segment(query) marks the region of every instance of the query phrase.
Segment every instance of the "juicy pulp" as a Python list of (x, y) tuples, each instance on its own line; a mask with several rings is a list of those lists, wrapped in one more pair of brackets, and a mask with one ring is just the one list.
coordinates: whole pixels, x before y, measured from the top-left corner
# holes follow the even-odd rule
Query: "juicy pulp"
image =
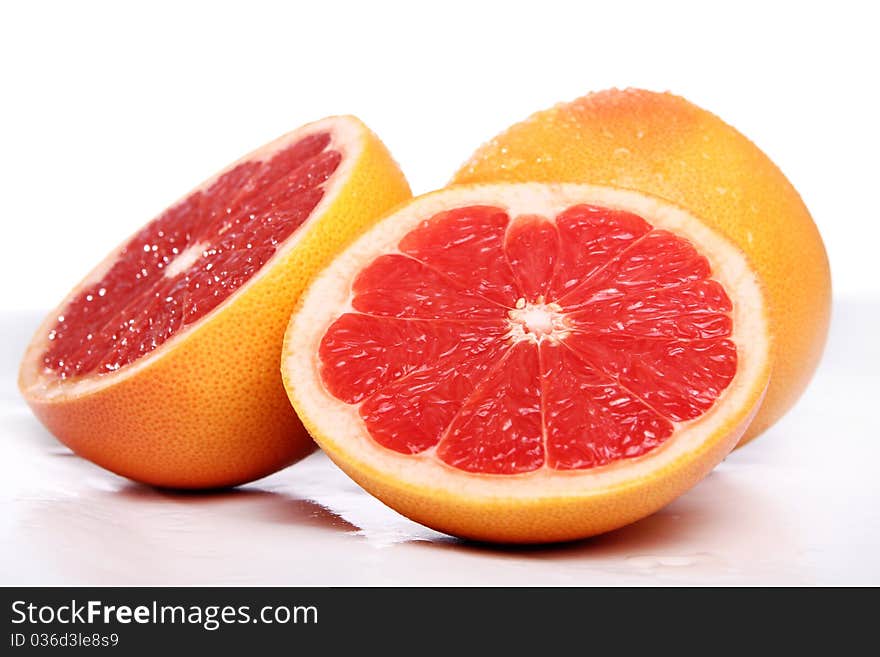
[(686, 240), (628, 212), (581, 203), (548, 218), (534, 213), (511, 216), (504, 208), (476, 205), (449, 210), (426, 219), (399, 242), (397, 251), (381, 255), (362, 270), (352, 285), (351, 312), (342, 313), (327, 329), (319, 346), (320, 375), (327, 390), (342, 401), (356, 406), (371, 438), (383, 447), (404, 454), (430, 454), (458, 470), (507, 476), (546, 467), (558, 470), (583, 470), (646, 454), (674, 435), (675, 424), (695, 419), (707, 412), (737, 373), (737, 351), (732, 339), (731, 302), (722, 286), (712, 278), (709, 262)]
[(126, 243), (111, 266), (98, 280), (88, 284), (66, 305), (48, 335), (49, 343), (41, 359), (45, 370), (61, 379), (113, 372), (159, 347), (178, 331), (205, 316), (250, 279), (272, 257), (279, 245), (292, 235), (311, 214), (324, 195), (324, 185), (341, 161), (342, 153), (330, 147), (331, 136), (325, 131), (307, 136), (272, 153), (267, 159), (243, 161), (218, 177), (214, 182), (184, 199), (144, 227)]

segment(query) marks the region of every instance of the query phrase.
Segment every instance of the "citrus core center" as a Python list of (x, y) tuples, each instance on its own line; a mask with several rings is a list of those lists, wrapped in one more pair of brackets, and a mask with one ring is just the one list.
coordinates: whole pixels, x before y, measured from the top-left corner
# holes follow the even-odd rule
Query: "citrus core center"
[(565, 337), (568, 333), (562, 308), (557, 303), (527, 303), (523, 297), (516, 302), (516, 307), (508, 312), (510, 327), (510, 337), (515, 342), (527, 339), (536, 342), (546, 339), (557, 341)]

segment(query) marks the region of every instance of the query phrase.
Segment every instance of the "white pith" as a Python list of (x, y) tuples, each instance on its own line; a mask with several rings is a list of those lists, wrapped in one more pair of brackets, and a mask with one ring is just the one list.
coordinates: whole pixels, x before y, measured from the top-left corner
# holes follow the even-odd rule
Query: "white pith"
[(537, 343), (546, 340), (553, 342), (559, 342), (569, 334), (564, 313), (558, 303), (545, 303), (541, 301), (534, 303), (526, 302), (524, 298), (518, 299), (514, 308), (508, 311), (508, 321), (510, 325), (509, 338), (513, 343), (525, 340)]
[[(279, 261), (288, 255), (307, 232), (313, 219), (322, 215), (334, 200), (340, 187), (345, 184), (363, 148), (364, 127), (357, 120), (344, 116), (333, 116), (305, 125), (270, 142), (235, 161), (167, 207), (172, 207), (197, 192), (208, 187), (223, 174), (244, 162), (265, 159), (281, 149), (314, 133), (327, 132), (332, 136), (326, 149), (338, 150), (342, 156), (339, 166), (324, 184), (324, 195), (309, 217), (275, 252), (269, 260), (244, 284), (192, 325), (180, 330), (156, 349), (112, 373), (87, 375), (80, 378), (62, 380), (51, 371), (46, 371), (42, 366), (42, 356), (48, 346), (48, 335), (63, 310), (81, 289), (101, 279), (118, 258), (123, 247), (133, 238), (134, 233), (123, 241), (72, 290), (36, 331), (23, 360), (19, 379), (20, 387), (25, 395), (49, 401), (57, 401), (91, 394), (132, 376), (174, 349), (179, 342), (194, 331), (204, 329), (231, 304), (242, 295)], [(168, 265), (169, 270), (184, 257), (189, 255), (192, 263), (201, 256), (201, 247), (197, 244), (189, 247)]]
[[(328, 453), (344, 454), (348, 461), (418, 489), (432, 489), (472, 499), (529, 498), (586, 495), (636, 481), (696, 450), (733, 419), (744, 419), (763, 384), (769, 355), (768, 328), (760, 286), (742, 253), (729, 241), (680, 208), (654, 198), (631, 191), (575, 184), (546, 185), (526, 183), (515, 185), (484, 185), (455, 188), (419, 198), (377, 224), (348, 248), (308, 286), (288, 329), (282, 366), (295, 407)], [(634, 212), (657, 228), (669, 230), (691, 241), (700, 253), (709, 259), (713, 278), (723, 286), (732, 301), (733, 339), (738, 351), (737, 374), (709, 411), (695, 420), (675, 425), (676, 433), (661, 446), (640, 457), (621, 460), (606, 466), (583, 470), (554, 470), (545, 466), (532, 472), (514, 475), (493, 475), (464, 472), (437, 459), (433, 449), (407, 456), (382, 447), (371, 438), (358, 414), (358, 407), (340, 401), (327, 391), (320, 377), (317, 355), (320, 341), (330, 324), (351, 306), (351, 285), (357, 273), (378, 255), (396, 252), (399, 241), (423, 220), (445, 210), (470, 205), (492, 205), (508, 210), (512, 219), (518, 214), (537, 214), (552, 217), (571, 206), (585, 203)], [(517, 340), (536, 335), (523, 329)], [(523, 314), (510, 323), (523, 327)], [(529, 308), (552, 316), (550, 308)], [(534, 317), (543, 323), (548, 317)]]
[(188, 247), (178, 254), (163, 270), (163, 276), (167, 278), (172, 278), (185, 271), (191, 267), (199, 258), (203, 257), (207, 243), (199, 242)]

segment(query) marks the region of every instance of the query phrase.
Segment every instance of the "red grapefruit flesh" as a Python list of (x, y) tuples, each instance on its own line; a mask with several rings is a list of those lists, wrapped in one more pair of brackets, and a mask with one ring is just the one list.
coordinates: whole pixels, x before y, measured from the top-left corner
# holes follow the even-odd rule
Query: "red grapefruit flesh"
[[(533, 471), (545, 465), (555, 469), (587, 468), (641, 455), (663, 443), (673, 432), (672, 423), (695, 418), (707, 411), (736, 374), (737, 351), (731, 339), (730, 299), (712, 275), (708, 263), (685, 238), (654, 228), (635, 214), (584, 204), (571, 207), (555, 217), (520, 216), (515, 223), (502, 208), (472, 206), (436, 215), (400, 241), (401, 256), (382, 256), (365, 268), (353, 284), (352, 310), (332, 323), (322, 339), (319, 355), (325, 385), (341, 399), (356, 403), (369, 433), (381, 444), (400, 453), (417, 453), (436, 446), (439, 460), (466, 471), (499, 474)], [(376, 360), (362, 358), (364, 342), (390, 336)], [(411, 299), (413, 284), (444, 293), (442, 299), (419, 303), (426, 293)], [(400, 345), (419, 346), (400, 358), (389, 353)], [(571, 247), (560, 255), (560, 241)], [(434, 347), (437, 353), (427, 353), (420, 346)]]
[(343, 155), (330, 146), (330, 132), (323, 131), (308, 135), (285, 146), (264, 160), (249, 160), (233, 167), (206, 188), (195, 192), (148, 224), (123, 246), (108, 271), (68, 301), (48, 335), (49, 343), (42, 356), (43, 365), (62, 379), (115, 371), (159, 347), (180, 330), (198, 321), (244, 284), (273, 256), (276, 250), (307, 219), (324, 195), (324, 185), (337, 169)]
[(82, 455), (122, 475), (156, 485), (194, 488), (233, 485), (268, 474), (308, 454), (313, 446), (286, 400), (277, 371), (278, 351), (288, 317), (308, 276), (378, 215), (410, 195), (404, 178), (380, 141), (354, 117), (332, 117), (301, 128), (248, 155), (196, 189), (133, 235), (101, 263), (49, 316), (37, 332), (22, 362), (19, 385), (35, 413), (58, 438)]
[[(580, 537), (622, 525), (655, 510), (694, 483), (732, 448), (758, 404), (767, 382), (767, 335), (760, 289), (741, 252), (685, 211), (645, 195), (606, 188), (533, 185), (456, 187), (418, 200), (376, 226), (317, 277), (290, 323), (283, 366), (289, 396), (319, 443), (357, 482), (406, 515), (449, 533), (481, 539), (532, 542)], [(294, 345), (314, 347), (309, 357)], [(620, 501), (628, 496), (641, 497), (627, 506)]]

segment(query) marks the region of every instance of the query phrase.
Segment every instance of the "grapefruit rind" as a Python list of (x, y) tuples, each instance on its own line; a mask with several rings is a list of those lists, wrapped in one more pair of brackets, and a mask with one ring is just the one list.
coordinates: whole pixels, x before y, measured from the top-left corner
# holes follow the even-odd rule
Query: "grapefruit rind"
[[(286, 333), (281, 370), (288, 395), (307, 429), (328, 455), (357, 482), (403, 514), (447, 533), (485, 540), (540, 542), (577, 538), (618, 527), (657, 510), (702, 478), (733, 448), (758, 407), (769, 380), (770, 337), (761, 285), (743, 254), (733, 244), (686, 211), (656, 197), (621, 189), (586, 185), (522, 183), (459, 186), (420, 197), (375, 225), (318, 274), (303, 294)], [(698, 419), (675, 424), (676, 432), (666, 443), (643, 456), (587, 470), (552, 471), (546, 466), (532, 472), (508, 475), (473, 474), (444, 464), (430, 450), (406, 456), (382, 447), (369, 436), (356, 406), (340, 401), (327, 390), (319, 374), (318, 346), (329, 325), (340, 315), (351, 310), (352, 284), (359, 271), (379, 255), (396, 252), (399, 241), (423, 220), (445, 210), (470, 205), (489, 205), (507, 209), (512, 218), (521, 213), (554, 216), (570, 206), (585, 203), (633, 212), (657, 228), (669, 230), (691, 241), (710, 262), (714, 278), (725, 288), (733, 302), (733, 338), (738, 354), (737, 374), (712, 408)]]
[(306, 456), (315, 448), (290, 408), (277, 374), (278, 349), (290, 312), (309, 277), (374, 219), (411, 196), (407, 182), (381, 141), (355, 117), (337, 116), (307, 124), (246, 155), (184, 196), (206, 187), (236, 164), (263, 156), (314, 133), (328, 131), (332, 148), (342, 151), (343, 159), (325, 186), (324, 196), (304, 223), (246, 283), (198, 321), (177, 334), (150, 353), (113, 373), (62, 381), (43, 373), (40, 357), (47, 347), (47, 333), (76, 291), (99, 278), (111, 266), (125, 241), (83, 279), (37, 330), (25, 354), (19, 374), (19, 386), (30, 407), (48, 429), (75, 452), (118, 474), (153, 485), (180, 488), (209, 488), (236, 485), (265, 476)]

